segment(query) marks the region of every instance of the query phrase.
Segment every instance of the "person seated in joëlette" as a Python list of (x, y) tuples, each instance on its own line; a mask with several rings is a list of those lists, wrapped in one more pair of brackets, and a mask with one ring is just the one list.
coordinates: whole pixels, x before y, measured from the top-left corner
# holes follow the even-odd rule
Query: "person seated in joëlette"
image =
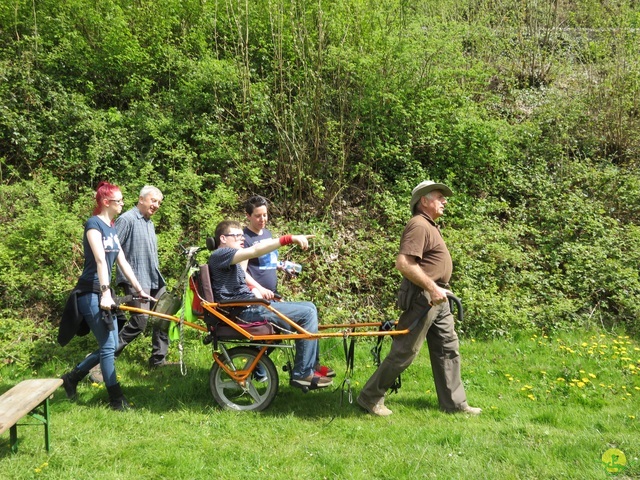
[[(214, 238), (215, 248), (210, 256), (208, 263), (214, 296), (219, 301), (244, 300), (257, 298), (247, 284), (246, 274), (240, 263), (252, 258), (258, 257), (289, 244), (299, 245), (303, 250), (308, 248), (308, 240), (314, 235), (286, 235), (279, 238), (268, 240), (244, 249), (244, 236), (241, 224), (234, 221), (226, 220), (217, 225)], [(291, 381), (291, 385), (300, 388), (315, 389), (329, 387), (333, 380), (317, 371), (334, 371), (316, 363), (318, 340), (301, 340), (295, 341), (296, 349)], [(311, 302), (303, 301), (301, 302), (273, 302), (270, 306), (292, 320), (310, 333), (318, 333), (318, 316), (316, 306)], [(251, 305), (233, 313), (236, 317), (249, 323), (266, 319), (284, 329), (291, 328), (287, 323), (263, 306)]]

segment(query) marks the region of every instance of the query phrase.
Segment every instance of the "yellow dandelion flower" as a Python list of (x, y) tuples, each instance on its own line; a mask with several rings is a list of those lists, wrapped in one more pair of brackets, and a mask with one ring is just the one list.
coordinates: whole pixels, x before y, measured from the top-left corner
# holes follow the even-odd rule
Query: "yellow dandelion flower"
[(529, 393), (528, 398), (534, 401), (536, 400), (535, 396), (531, 394), (530, 395)]
[(625, 390), (627, 389), (625, 388), (627, 388), (624, 384), (621, 388)]
[(583, 388), (585, 385), (585, 383), (581, 381), (577, 383), (577, 385), (579, 388)]
[(586, 342), (584, 342), (580, 345), (583, 347), (587, 347), (588, 345), (588, 343)]
[(631, 370), (635, 370), (636, 368), (637, 367), (633, 364), (630, 364), (628, 368)]
[(636, 386), (634, 388), (635, 390), (639, 390), (640, 392), (640, 387)]
[(589, 377), (593, 378), (597, 378), (595, 374), (589, 373), (589, 375), (588, 373)]
[(558, 382), (566, 382), (566, 379), (562, 377), (559, 377), (555, 380)]
[(581, 379), (584, 384), (585, 382), (585, 384), (590, 382), (590, 380), (589, 379), (585, 377), (586, 378), (583, 378)]
[(539, 372), (543, 375), (546, 375), (547, 373), (547, 372), (543, 370), (544, 371)]
[(585, 370), (581, 370), (583, 369), (579, 370), (580, 373), (586, 373)]
[(600, 383), (599, 386), (604, 388), (607, 386), (603, 383)]
[(630, 420), (631, 419), (635, 419), (636, 417), (633, 415), (629, 415)]

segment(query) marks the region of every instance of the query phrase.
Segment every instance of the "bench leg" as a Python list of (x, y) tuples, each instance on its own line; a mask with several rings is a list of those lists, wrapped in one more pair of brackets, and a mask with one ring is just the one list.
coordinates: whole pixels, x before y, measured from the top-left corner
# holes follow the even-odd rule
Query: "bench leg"
[(44, 425), (45, 445), (46, 451), (49, 452), (50, 448), (49, 422), (49, 406), (48, 397), (44, 402)]
[(17, 454), (17, 424), (10, 427), (10, 444), (11, 452), (15, 454), (16, 452)]
[[(43, 424), (44, 428), (44, 435), (45, 447), (48, 453), (50, 449), (49, 421), (49, 399), (48, 397), (35, 409), (29, 413), (29, 416), (37, 420)], [(42, 415), (37, 411), (42, 406)]]
[[(40, 406), (44, 407), (43, 408), (42, 416), (36, 411), (37, 407), (27, 415), (37, 420), (43, 424), (44, 428), (44, 439), (46, 451), (50, 452), (50, 443), (49, 420), (49, 402), (47, 397)], [(10, 446), (12, 453), (17, 453), (17, 442), (18, 444), (17, 429), (18, 423), (16, 422), (10, 429)]]

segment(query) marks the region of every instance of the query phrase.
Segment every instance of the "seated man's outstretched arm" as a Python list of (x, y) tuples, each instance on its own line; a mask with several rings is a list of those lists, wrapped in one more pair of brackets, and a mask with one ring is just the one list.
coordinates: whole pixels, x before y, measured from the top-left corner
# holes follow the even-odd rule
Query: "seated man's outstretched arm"
[(315, 237), (315, 235), (286, 235), (276, 239), (271, 239), (259, 243), (250, 247), (237, 250), (230, 264), (236, 264), (252, 258), (256, 258), (273, 251), (289, 243), (293, 243), (298, 245), (305, 251), (308, 247), (308, 239)]

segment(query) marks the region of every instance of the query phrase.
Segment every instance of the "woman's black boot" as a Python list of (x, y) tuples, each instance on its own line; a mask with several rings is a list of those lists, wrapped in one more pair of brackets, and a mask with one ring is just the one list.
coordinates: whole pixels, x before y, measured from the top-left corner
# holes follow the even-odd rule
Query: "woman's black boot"
[(119, 382), (114, 385), (106, 387), (109, 395), (111, 409), (118, 411), (126, 410), (132, 408), (122, 391)]
[(79, 370), (76, 366), (73, 370), (63, 375), (61, 378), (63, 381), (63, 387), (69, 399), (74, 400), (77, 398), (77, 384), (89, 373)]

